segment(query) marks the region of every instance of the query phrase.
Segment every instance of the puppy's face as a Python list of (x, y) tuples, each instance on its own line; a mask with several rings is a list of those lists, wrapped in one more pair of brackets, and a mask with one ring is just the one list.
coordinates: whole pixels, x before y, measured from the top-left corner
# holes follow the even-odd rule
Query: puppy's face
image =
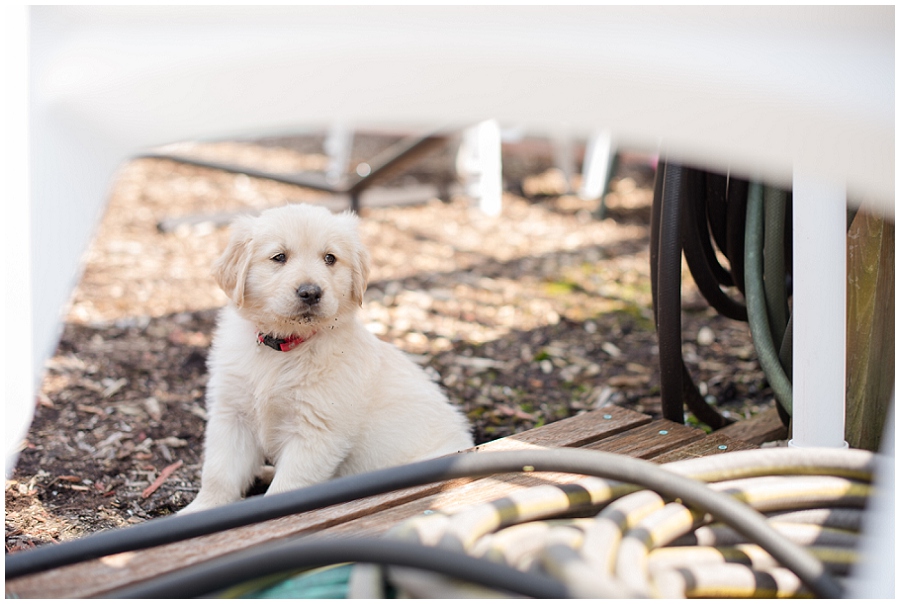
[(332, 325), (361, 305), (369, 270), (369, 258), (359, 239), (356, 216), (349, 213), (335, 215), (324, 208), (300, 204), (267, 210), (255, 218), (246, 217), (236, 220), (232, 227), (232, 235), (226, 250), (213, 267), (213, 276), (247, 319), (255, 323), (258, 330), (280, 337), (309, 332)]

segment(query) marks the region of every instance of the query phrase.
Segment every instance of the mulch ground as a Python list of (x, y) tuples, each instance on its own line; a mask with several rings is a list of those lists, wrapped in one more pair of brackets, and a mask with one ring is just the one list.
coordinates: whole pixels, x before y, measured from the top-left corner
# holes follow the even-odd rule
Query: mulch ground
[[(654, 169), (647, 156), (623, 156), (606, 197), (607, 214), (599, 220), (596, 204), (567, 193), (548, 147), (537, 144), (511, 146), (503, 152), (506, 188), (502, 215), (491, 219), (477, 212), (465, 197), (449, 193), (419, 205), (362, 209), (361, 231), (374, 262), (363, 312), (372, 332), (414, 356), (471, 420), (476, 442), (485, 442), (606, 405), (620, 405), (659, 417), (658, 351), (653, 327), (648, 262), (649, 210)], [(157, 225), (173, 219), (259, 210), (284, 203), (325, 201), (323, 192), (157, 159), (138, 159), (123, 166), (112, 189), (108, 208), (84, 261), (84, 273), (72, 298), (60, 344), (46, 367), (33, 422), (5, 491), (7, 552), (76, 537), (173, 513), (191, 501), (198, 490), (205, 414), (206, 355), (217, 311), (226, 300), (209, 275), (209, 266), (223, 248), (229, 233), (214, 220), (190, 220), (166, 232)], [(686, 276), (683, 303), (684, 358), (702, 393), (716, 399), (722, 414), (745, 418), (772, 405), (746, 326), (711, 312)], [(179, 145), (178, 152), (275, 171), (325, 170), (321, 136), (259, 141)], [(394, 188), (423, 183), (453, 189), (453, 149), (429, 157), (388, 184)], [(369, 157), (394, 139), (375, 135), (357, 138), (351, 163)]]

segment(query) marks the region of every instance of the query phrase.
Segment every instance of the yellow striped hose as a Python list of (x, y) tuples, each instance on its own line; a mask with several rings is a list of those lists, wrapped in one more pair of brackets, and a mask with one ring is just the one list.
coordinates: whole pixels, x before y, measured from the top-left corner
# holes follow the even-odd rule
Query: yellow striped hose
[[(587, 477), (569, 484), (536, 486), (451, 514), (433, 511), (396, 526), (384, 538), (412, 541), (466, 553), (528, 572), (544, 573), (564, 582), (577, 597), (649, 597), (672, 598), (699, 597), (807, 597), (811, 595), (794, 573), (784, 568), (762, 548), (709, 516), (649, 490), (611, 480)], [(772, 528), (816, 557), (840, 581), (859, 560), (856, 551), (862, 511), (872, 493), (873, 453), (859, 450), (773, 448), (729, 453), (665, 464), (666, 470), (704, 482), (768, 517)], [(421, 571), (391, 568), (386, 571), (375, 565), (356, 565), (350, 585), (350, 597), (377, 597), (386, 578), (403, 595), (418, 597), (493, 597), (500, 593)]]

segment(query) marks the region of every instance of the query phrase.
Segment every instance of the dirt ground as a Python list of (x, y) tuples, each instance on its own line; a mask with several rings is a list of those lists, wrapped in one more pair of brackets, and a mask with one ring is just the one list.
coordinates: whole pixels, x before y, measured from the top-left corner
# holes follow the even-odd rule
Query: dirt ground
[[(453, 194), (453, 148), (434, 154), (388, 184), (391, 188), (434, 183), (443, 196), (417, 205), (362, 209), (361, 231), (374, 259), (363, 313), (372, 332), (414, 356), (470, 418), (476, 442), (484, 442), (606, 405), (618, 405), (660, 416), (656, 337), (653, 329), (648, 261), (649, 210), (654, 172), (651, 157), (623, 154), (606, 197), (607, 214), (599, 220), (596, 205), (568, 193), (547, 144), (515, 145), (504, 150), (505, 195), (502, 215), (493, 219), (477, 212), (465, 197)], [(123, 165), (111, 191), (109, 206), (84, 261), (84, 274), (72, 298), (58, 350), (47, 364), (33, 422), (5, 491), (6, 551), (73, 538), (175, 512), (192, 500), (198, 490), (205, 414), (206, 356), (217, 311), (226, 301), (209, 275), (209, 266), (224, 247), (229, 230), (211, 218), (293, 202), (328, 200), (323, 192), (159, 159), (138, 159)], [(724, 415), (747, 417), (771, 406), (771, 396), (753, 351), (747, 326), (715, 315), (686, 278), (684, 288), (684, 356), (701, 392), (717, 399)], [(179, 145), (174, 151), (278, 172), (322, 170), (327, 166), (320, 135), (258, 141)], [(351, 166), (391, 142), (388, 136), (358, 137)]]

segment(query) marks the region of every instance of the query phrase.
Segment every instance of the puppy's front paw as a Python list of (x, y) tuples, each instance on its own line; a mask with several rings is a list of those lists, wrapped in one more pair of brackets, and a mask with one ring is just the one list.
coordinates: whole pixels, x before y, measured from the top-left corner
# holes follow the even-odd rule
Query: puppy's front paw
[(199, 512), (214, 507), (214, 506), (205, 504), (197, 498), (191, 503), (187, 506), (177, 512), (178, 515), (182, 515)]
[(219, 498), (207, 495), (201, 491), (193, 501), (187, 506), (176, 513), (180, 515), (193, 513), (202, 511), (223, 505), (231, 502), (226, 498)]

